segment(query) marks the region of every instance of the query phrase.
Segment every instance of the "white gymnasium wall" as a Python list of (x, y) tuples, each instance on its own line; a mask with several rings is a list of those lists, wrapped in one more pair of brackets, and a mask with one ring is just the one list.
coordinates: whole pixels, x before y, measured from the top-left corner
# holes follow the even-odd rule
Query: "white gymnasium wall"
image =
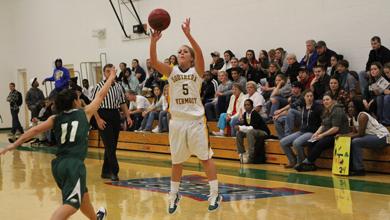
[[(187, 42), (181, 31), (180, 26), (185, 17), (191, 17), (193, 34), (203, 49), (207, 64), (210, 60), (210, 52), (216, 50), (222, 52), (229, 48), (240, 58), (249, 47), (257, 52), (261, 49), (268, 49), (281, 46), (289, 52), (294, 52), (301, 58), (305, 51), (305, 39), (325, 40), (330, 48), (344, 55), (351, 62), (351, 69), (359, 70), (364, 68), (370, 46), (370, 38), (374, 35), (381, 35), (384, 46), (390, 46), (390, 22), (389, 15), (390, 1), (384, 0), (311, 0), (296, 0), (292, 1), (280, 0), (166, 0), (137, 0), (135, 4), (143, 22), (146, 22), (148, 13), (155, 8), (164, 8), (170, 12), (172, 20), (169, 29), (164, 32), (159, 44), (159, 57), (162, 59), (174, 53), (180, 45)], [(2, 74), (6, 71), (16, 73), (17, 68), (26, 68), (30, 77), (38, 76), (40, 81), (52, 72), (53, 60), (58, 57), (62, 58), (65, 64), (74, 64), (77, 71), (81, 61), (98, 61), (100, 52), (107, 52), (108, 61), (117, 64), (123, 61), (129, 63), (134, 58), (138, 58), (142, 65), (148, 56), (149, 39), (122, 41), (121, 29), (107, 0), (69, 0), (65, 1), (55, 0), (20, 0), (6, 1), (2, 0), (0, 4), (8, 7), (1, 7), (1, 16), (6, 18), (1, 19), (2, 30), (11, 30), (9, 40), (0, 35), (0, 46), (11, 54), (0, 54), (2, 62), (4, 57), (6, 66)], [(107, 32), (106, 39), (101, 40), (91, 37), (92, 30), (105, 28)], [(0, 88), (4, 91), (9, 79), (1, 81)]]

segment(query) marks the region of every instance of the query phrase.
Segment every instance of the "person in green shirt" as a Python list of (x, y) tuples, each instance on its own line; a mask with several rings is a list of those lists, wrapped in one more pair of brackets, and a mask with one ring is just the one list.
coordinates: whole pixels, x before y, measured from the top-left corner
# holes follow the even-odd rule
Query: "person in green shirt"
[(96, 95), (94, 100), (82, 110), (81, 107), (81, 102), (76, 92), (68, 89), (61, 91), (56, 98), (55, 105), (58, 114), (50, 117), (43, 123), (30, 129), (18, 139), (15, 143), (11, 144), (4, 148), (0, 149), (0, 155), (4, 155), (8, 151), (15, 149), (26, 141), (40, 133), (53, 129), (56, 139), (57, 149), (56, 158), (52, 160), (52, 173), (55, 180), (62, 192), (63, 204), (52, 215), (51, 220), (63, 219), (67, 219), (80, 209), (84, 215), (90, 219), (95, 219), (100, 220), (105, 218), (106, 212), (105, 208), (100, 208), (96, 214), (90, 201), (88, 191), (86, 185), (86, 170), (84, 162), (87, 155), (88, 143), (89, 122), (94, 113), (97, 111), (104, 98), (107, 94), (116, 77), (116, 70), (112, 64), (108, 64), (102, 69), (110, 74), (103, 87)]

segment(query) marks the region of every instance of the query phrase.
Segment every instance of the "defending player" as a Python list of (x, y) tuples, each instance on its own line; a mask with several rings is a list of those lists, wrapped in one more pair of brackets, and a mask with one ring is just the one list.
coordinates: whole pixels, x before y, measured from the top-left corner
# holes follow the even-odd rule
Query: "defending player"
[(152, 67), (161, 73), (169, 77), (170, 111), (172, 118), (169, 124), (169, 135), (172, 164), (172, 171), (171, 184), (169, 196), (169, 206), (168, 213), (173, 214), (176, 210), (181, 197), (178, 192), (183, 168), (182, 163), (188, 159), (193, 153), (201, 160), (210, 184), (209, 211), (214, 211), (219, 207), (222, 197), (218, 192), (218, 184), (216, 170), (213, 160), (211, 158), (214, 152), (209, 148), (208, 137), (208, 132), (204, 115), (204, 108), (201, 101), (200, 94), (200, 90), (202, 82), (202, 76), (205, 71), (204, 60), (201, 49), (190, 33), (190, 19), (186, 19), (182, 25), (182, 29), (193, 48), (184, 45), (179, 48), (178, 55), (178, 66), (171, 67), (157, 60), (156, 43), (161, 37), (161, 31), (152, 31), (150, 50), (150, 59)]
[(103, 87), (98, 93), (92, 103), (81, 110), (81, 102), (75, 91), (69, 90), (64, 90), (60, 92), (56, 98), (55, 103), (56, 108), (59, 113), (51, 117), (41, 124), (30, 129), (15, 142), (0, 150), (0, 155), (4, 154), (8, 151), (15, 149), (26, 141), (40, 133), (54, 128), (54, 131), (58, 147), (57, 156), (52, 162), (52, 172), (57, 184), (62, 191), (63, 205), (54, 212), (51, 218), (53, 220), (58, 220), (67, 219), (76, 212), (80, 208), (83, 214), (90, 219), (95, 219), (99, 220), (104, 219), (106, 212), (104, 208), (100, 208), (96, 214), (90, 201), (86, 185), (86, 169), (84, 163), (87, 154), (88, 142), (89, 122), (94, 113), (96, 112), (107, 93), (116, 76), (115, 68), (110, 63), (104, 67), (105, 76), (108, 78)]

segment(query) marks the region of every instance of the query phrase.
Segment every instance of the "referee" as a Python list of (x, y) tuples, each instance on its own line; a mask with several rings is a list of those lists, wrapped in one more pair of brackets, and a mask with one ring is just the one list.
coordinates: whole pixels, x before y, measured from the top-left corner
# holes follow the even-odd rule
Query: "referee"
[[(101, 177), (104, 179), (110, 179), (113, 181), (118, 181), (119, 166), (117, 160), (116, 153), (118, 138), (120, 130), (120, 114), (119, 109), (121, 109), (127, 119), (127, 123), (130, 125), (132, 124), (127, 105), (125, 102), (125, 97), (124, 90), (121, 85), (115, 82), (110, 88), (108, 93), (101, 105), (97, 113), (94, 115), (99, 129), (99, 134), (103, 141), (105, 147), (104, 156), (104, 161), (102, 169)], [(104, 75), (106, 79), (109, 77), (111, 69), (115, 67), (111, 64), (106, 64), (103, 69)], [(97, 84), (94, 91), (92, 99), (94, 99), (97, 92), (103, 87), (105, 80)]]

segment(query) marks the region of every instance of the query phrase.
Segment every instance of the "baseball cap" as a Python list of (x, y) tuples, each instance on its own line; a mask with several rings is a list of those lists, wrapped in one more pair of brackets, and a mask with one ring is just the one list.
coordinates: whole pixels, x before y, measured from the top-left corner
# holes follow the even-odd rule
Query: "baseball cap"
[(37, 81), (37, 77), (33, 77), (35, 78), (31, 78), (30, 81), (30, 85), (33, 85), (34, 82)]

